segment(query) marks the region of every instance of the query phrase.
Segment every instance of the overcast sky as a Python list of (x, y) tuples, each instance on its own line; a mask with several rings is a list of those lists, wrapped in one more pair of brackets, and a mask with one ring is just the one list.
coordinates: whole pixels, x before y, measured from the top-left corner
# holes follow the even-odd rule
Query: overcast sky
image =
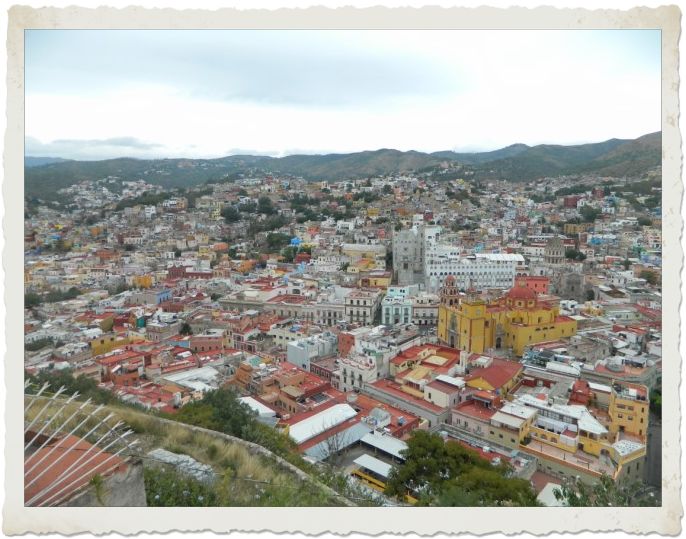
[(362, 151), (382, 148), (427, 151), (454, 149), (459, 151), (490, 150), (516, 143), (572, 144), (638, 136), (660, 130), (660, 32), (651, 30), (485, 31), (194, 31), (26, 30), (26, 154), (81, 159), (100, 159), (114, 157), (216, 157), (239, 153), (278, 155)]

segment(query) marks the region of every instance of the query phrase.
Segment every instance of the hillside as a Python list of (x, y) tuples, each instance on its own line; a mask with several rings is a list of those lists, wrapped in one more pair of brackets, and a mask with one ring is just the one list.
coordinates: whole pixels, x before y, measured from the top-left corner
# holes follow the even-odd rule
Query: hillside
[(36, 167), (50, 164), (64, 162), (69, 160), (53, 157), (27, 156), (24, 160), (24, 164), (26, 168)]
[[(349, 496), (360, 499), (349, 493), (341, 494), (322, 482), (317, 469), (302, 461), (303, 470), (262, 446), (222, 433), (166, 419), (126, 406), (110, 404), (98, 411), (100, 419), (110, 413), (109, 427), (117, 421), (123, 421), (136, 440), (136, 448), (123, 453), (134, 462), (142, 462), (144, 469), (146, 498), (148, 506), (307, 506), (355, 506)], [(171, 466), (157, 462), (150, 452), (158, 449), (162, 449), (181, 456), (186, 455), (201, 465), (208, 466), (216, 480), (211, 483), (197, 481)], [(68, 403), (63, 397), (49, 403), (45, 397), (38, 397), (39, 401), (46, 402), (44, 416), (51, 417), (59, 413), (61, 418), (78, 412), (79, 402)], [(92, 443), (96, 443), (99, 433), (88, 434), (91, 423), (77, 427), (77, 435), (86, 437)], [(26, 421), (33, 421), (44, 405), (32, 407), (25, 417)], [(189, 491), (200, 496), (186, 501), (183, 494)], [(95, 405), (88, 405), (89, 410), (95, 410)], [(27, 402), (34, 397), (26, 395)], [(370, 500), (362, 499), (368, 505)]]
[(505, 179), (516, 181), (534, 179), (539, 177), (591, 173), (603, 176), (640, 176), (661, 163), (661, 133), (657, 132), (632, 140), (611, 139), (605, 142), (570, 146), (550, 145), (540, 145), (529, 148), (512, 157), (496, 160), (476, 168), (477, 177)]
[(115, 177), (123, 181), (140, 179), (169, 188), (188, 187), (241, 174), (257, 174), (271, 173), (301, 176), (310, 181), (321, 180), (333, 181), (381, 175), (436, 170), (446, 163), (460, 164), (472, 170), (477, 179), (497, 178), (518, 181), (548, 176), (589, 173), (611, 176), (640, 176), (661, 163), (661, 133), (653, 133), (634, 140), (612, 139), (604, 142), (571, 146), (551, 145), (529, 146), (518, 144), (490, 152), (473, 153), (437, 152), (430, 154), (414, 151), (403, 152), (390, 149), (343, 154), (311, 155), (292, 155), (280, 158), (261, 156), (238, 155), (214, 159), (170, 159), (148, 160), (125, 158), (96, 161), (63, 161), (38, 164), (42, 158), (28, 158), (25, 171), (25, 191), (27, 196), (49, 199), (54, 198), (58, 190), (81, 181)]
[(524, 144), (514, 144), (504, 148), (492, 151), (473, 153), (459, 153), (451, 151), (434, 152), (430, 155), (452, 160), (462, 164), (471, 165), (477, 165), (511, 157), (518, 155), (530, 148), (530, 147)]

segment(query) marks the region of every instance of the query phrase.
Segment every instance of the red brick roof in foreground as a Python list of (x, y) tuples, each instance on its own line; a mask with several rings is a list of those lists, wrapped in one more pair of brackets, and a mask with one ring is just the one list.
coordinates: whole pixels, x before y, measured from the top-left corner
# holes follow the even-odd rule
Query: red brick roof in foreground
[(489, 367), (473, 369), (465, 378), (466, 381), (482, 378), (495, 389), (499, 389), (515, 377), (523, 368), (522, 364), (518, 362), (505, 360), (494, 357), (492, 363)]
[[(53, 441), (44, 447), (25, 458), (25, 469), (29, 469), (46, 456), (39, 466), (25, 477), (24, 501), (26, 503), (38, 494), (40, 496), (30, 504), (33, 506), (55, 505), (72, 497), (80, 491), (87, 487), (92, 477), (97, 474), (106, 476), (126, 470), (128, 465), (120, 458), (105, 452), (98, 454), (98, 449), (93, 447), (89, 442), (75, 436), (69, 435)], [(80, 462), (85, 465), (77, 464), (61, 479), (57, 479), (90, 449), (92, 451)], [(26, 486), (39, 476), (40, 476), (31, 486)]]

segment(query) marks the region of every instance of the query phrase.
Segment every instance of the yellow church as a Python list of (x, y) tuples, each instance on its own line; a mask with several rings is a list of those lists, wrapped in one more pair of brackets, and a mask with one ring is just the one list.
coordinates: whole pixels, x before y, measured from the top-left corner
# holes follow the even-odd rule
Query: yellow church
[(440, 342), (454, 348), (473, 353), (485, 353), (489, 349), (511, 349), (515, 355), (521, 356), (527, 345), (554, 340), (575, 335), (577, 330), (577, 323), (573, 318), (559, 315), (559, 307), (537, 298), (537, 293), (523, 285), (518, 285), (509, 290), (503, 297), (488, 303), (474, 294), (461, 298), (453, 276), (449, 276), (441, 290), (437, 334)]

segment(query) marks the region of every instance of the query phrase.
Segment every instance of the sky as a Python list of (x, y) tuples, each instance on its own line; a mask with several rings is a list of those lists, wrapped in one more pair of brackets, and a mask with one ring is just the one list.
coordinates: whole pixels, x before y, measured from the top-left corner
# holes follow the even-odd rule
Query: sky
[(323, 30), (33, 30), (25, 32), (25, 155), (79, 159), (187, 157), (206, 158), (237, 154), (270, 155), (341, 153), (388, 148), (423, 151), (487, 151), (513, 144), (574, 144), (635, 137), (660, 130), (660, 32), (656, 30), (428, 30), (339, 31)]

